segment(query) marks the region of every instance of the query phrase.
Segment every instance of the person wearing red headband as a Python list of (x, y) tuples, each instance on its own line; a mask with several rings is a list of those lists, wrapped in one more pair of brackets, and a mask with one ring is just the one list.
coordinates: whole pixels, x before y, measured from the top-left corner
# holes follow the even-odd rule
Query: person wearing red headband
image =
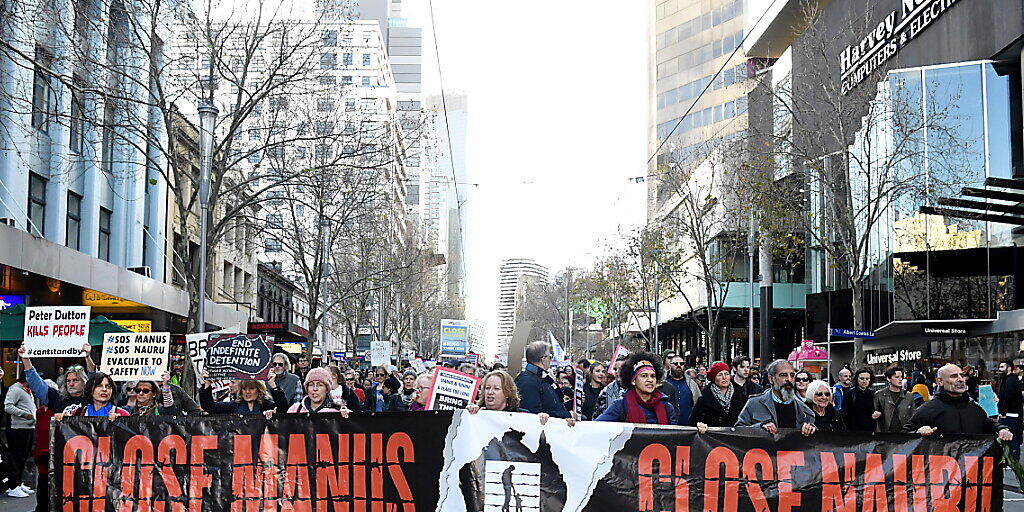
[(676, 411), (668, 397), (662, 394), (659, 388), (664, 372), (660, 356), (646, 352), (636, 352), (629, 355), (623, 363), (618, 375), (620, 383), (627, 391), (623, 397), (615, 401), (598, 417), (596, 421), (613, 421), (646, 424), (674, 424)]

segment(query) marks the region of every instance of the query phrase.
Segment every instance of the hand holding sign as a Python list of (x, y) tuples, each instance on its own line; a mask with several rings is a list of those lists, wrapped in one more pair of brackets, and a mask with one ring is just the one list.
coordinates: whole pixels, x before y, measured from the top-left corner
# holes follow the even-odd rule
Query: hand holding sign
[(169, 359), (168, 355), (170, 339), (170, 333), (107, 333), (104, 337), (104, 341), (101, 359), (101, 370), (110, 376), (112, 380), (122, 382), (144, 380), (156, 381), (160, 375), (165, 374), (168, 367)]

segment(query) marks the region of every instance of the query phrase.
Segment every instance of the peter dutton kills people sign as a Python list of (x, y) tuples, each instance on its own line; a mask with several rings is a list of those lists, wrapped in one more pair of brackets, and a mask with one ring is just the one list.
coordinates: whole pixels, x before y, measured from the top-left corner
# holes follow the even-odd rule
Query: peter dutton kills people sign
[(28, 357), (81, 357), (82, 346), (87, 343), (91, 308), (87, 306), (46, 306), (26, 308), (23, 338)]
[(251, 334), (211, 334), (208, 341), (206, 367), (210, 379), (252, 379), (263, 380), (267, 378), (269, 373), (274, 341), (273, 335)]
[(170, 338), (170, 333), (107, 333), (104, 337), (104, 341), (101, 359), (101, 371), (107, 374), (115, 381), (160, 380), (162, 375), (168, 368), (168, 357)]
[(436, 367), (434, 373), (430, 394), (427, 401), (427, 410), (458, 410), (464, 408), (475, 401), (480, 382), (479, 378), (443, 367)]

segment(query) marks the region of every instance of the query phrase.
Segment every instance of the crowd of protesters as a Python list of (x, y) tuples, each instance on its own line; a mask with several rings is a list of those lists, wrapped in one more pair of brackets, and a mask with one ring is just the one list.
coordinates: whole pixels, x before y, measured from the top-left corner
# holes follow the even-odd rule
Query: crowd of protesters
[[(526, 347), (523, 369), (514, 377), (500, 364), (487, 369), (463, 362), (455, 369), (481, 378), (477, 401), (466, 408), (472, 415), (481, 410), (537, 414), (541, 425), (553, 418), (564, 418), (570, 426), (584, 420), (690, 426), (702, 433), (711, 428), (755, 428), (774, 435), (782, 429), (795, 429), (808, 436), (817, 432), (915, 432), (925, 437), (937, 433), (995, 434), (1019, 456), (1024, 400), (1024, 386), (1012, 361), (1001, 362), (997, 371), (998, 419), (990, 418), (978, 404), (972, 371), (949, 363), (932, 374), (920, 365), (909, 375), (897, 366), (886, 369), (881, 383), (870, 369), (840, 369), (834, 386), (786, 360), (772, 361), (759, 373), (748, 356), (739, 356), (728, 362), (688, 366), (683, 356), (671, 352), (660, 355), (640, 351), (606, 362), (581, 360), (574, 364), (553, 365), (551, 345), (536, 341)], [(44, 379), (20, 349), (23, 371), (6, 393), (4, 410), (10, 419), (7, 435), (9, 469), (0, 473), (0, 489), (13, 497), (29, 497), (36, 491), (20, 478), (31, 456), (38, 465), (36, 489), (46, 489), (50, 423), (66, 416), (100, 416), (114, 421), (123, 416), (227, 414), (272, 416), (276, 414), (335, 414), (345, 418), (354, 412), (412, 412), (426, 410), (433, 373), (389, 365), (363, 369), (352, 365), (313, 367), (305, 355), (274, 354), (268, 379), (213, 382), (203, 371), (196, 386), (198, 402), (182, 389), (179, 375), (164, 374), (159, 380), (119, 383), (98, 371), (85, 345), (82, 363), (64, 368), (56, 380)], [(576, 369), (583, 375), (582, 400), (577, 409)], [(48, 510), (48, 492), (39, 492), (37, 510)]]

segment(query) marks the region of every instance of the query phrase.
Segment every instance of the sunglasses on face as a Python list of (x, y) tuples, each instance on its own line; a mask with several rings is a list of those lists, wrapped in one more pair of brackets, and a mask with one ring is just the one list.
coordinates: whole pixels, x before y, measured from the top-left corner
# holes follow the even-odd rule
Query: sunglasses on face
[(272, 364), (275, 367), (285, 367), (286, 365), (286, 363), (276, 362)]
[(673, 367), (674, 366), (680, 367), (684, 365), (684, 363), (682, 362), (672, 362), (670, 363)]
[(148, 394), (153, 393), (153, 390), (149, 388), (134, 388), (134, 392), (137, 394)]
[(817, 392), (816, 394), (815, 392), (815, 397), (830, 397), (832, 393), (828, 392)]
[(797, 382), (810, 382), (810, 379), (803, 377), (798, 377), (794, 380)]

